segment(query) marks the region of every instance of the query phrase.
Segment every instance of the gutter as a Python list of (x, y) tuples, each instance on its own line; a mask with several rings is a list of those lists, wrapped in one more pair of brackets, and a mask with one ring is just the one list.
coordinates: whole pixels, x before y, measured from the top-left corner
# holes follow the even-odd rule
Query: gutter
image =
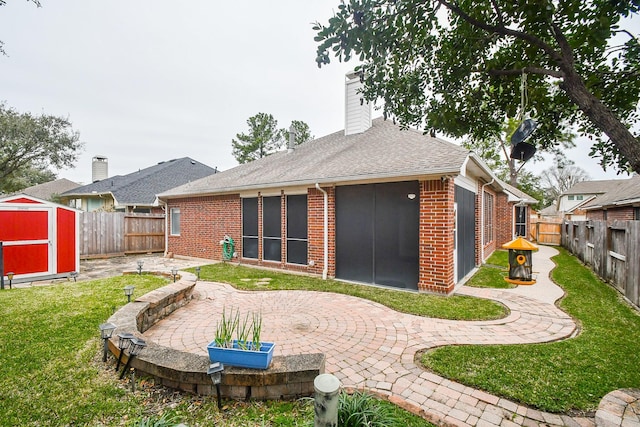
[(484, 191), (486, 186), (490, 185), (496, 181), (494, 177), (490, 182), (483, 184), (481, 188), (481, 243), (480, 247), (481, 251), (481, 263), (484, 264), (484, 233), (485, 227), (484, 220), (485, 222), (484, 213)]
[(323, 246), (324, 256), (322, 277), (324, 281), (327, 279), (328, 271), (328, 196), (327, 192), (320, 187), (319, 183), (316, 182), (315, 185), (316, 189), (323, 193), (324, 198), (323, 217), (323, 225), (324, 241)]

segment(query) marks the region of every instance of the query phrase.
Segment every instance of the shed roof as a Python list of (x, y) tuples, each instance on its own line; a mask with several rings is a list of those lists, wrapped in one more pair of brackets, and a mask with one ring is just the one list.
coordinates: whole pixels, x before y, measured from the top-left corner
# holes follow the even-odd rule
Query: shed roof
[(129, 174), (110, 177), (97, 182), (73, 189), (62, 194), (65, 197), (82, 197), (110, 193), (119, 205), (128, 205), (149, 206), (153, 205), (156, 199), (156, 194), (186, 183), (196, 180), (215, 173), (215, 169), (187, 157), (158, 163), (158, 164)]
[(282, 151), (268, 156), (172, 189), (159, 194), (164, 199), (195, 195), (215, 194), (248, 190), (319, 184), (342, 184), (351, 182), (396, 179), (411, 179), (418, 176), (459, 174), (469, 155), (468, 150), (447, 141), (425, 135), (419, 131), (411, 129), (402, 130), (390, 121), (379, 118), (373, 120), (372, 127), (362, 133), (345, 136), (343, 130), (296, 146), (292, 152)]

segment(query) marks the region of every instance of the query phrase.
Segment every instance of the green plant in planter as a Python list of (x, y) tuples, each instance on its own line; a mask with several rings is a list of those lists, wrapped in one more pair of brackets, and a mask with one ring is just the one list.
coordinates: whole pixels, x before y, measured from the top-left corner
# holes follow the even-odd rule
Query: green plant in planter
[(250, 315), (248, 312), (241, 321), (240, 310), (231, 309), (229, 315), (223, 308), (222, 318), (217, 322), (215, 341), (215, 346), (223, 348), (233, 348), (233, 339), (235, 335), (237, 345), (238, 349), (260, 351), (261, 347), (260, 337), (262, 328), (262, 314), (254, 312)]
[(260, 312), (256, 313), (254, 311), (253, 315), (252, 330), (253, 330), (252, 339), (252, 345), (254, 350), (260, 351), (261, 347), (261, 343), (260, 338), (261, 338), (262, 320), (262, 315)]
[(215, 340), (216, 346), (224, 348), (232, 348), (233, 335), (238, 326), (240, 313), (239, 310), (235, 312), (232, 308), (228, 317), (225, 309), (223, 309), (222, 318), (217, 323)]

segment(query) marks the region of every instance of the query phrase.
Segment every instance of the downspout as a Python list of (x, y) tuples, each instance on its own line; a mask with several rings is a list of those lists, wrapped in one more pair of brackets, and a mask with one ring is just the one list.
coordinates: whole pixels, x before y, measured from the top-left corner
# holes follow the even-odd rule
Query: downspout
[(328, 270), (328, 196), (327, 192), (320, 187), (319, 183), (315, 183), (316, 189), (323, 193), (324, 199), (323, 219), (324, 239), (324, 259), (322, 276), (323, 280), (327, 280)]
[(492, 178), (490, 182), (483, 184), (481, 188), (481, 246), (481, 264), (484, 264), (484, 241), (485, 227), (484, 220), (485, 222), (484, 213), (484, 190), (486, 186), (490, 185), (495, 182), (495, 178)]
[(167, 204), (168, 203), (164, 202), (164, 206), (161, 208), (164, 210), (165, 216), (165, 237), (164, 235), (165, 241), (165, 246), (164, 257), (167, 257), (168, 251), (168, 237), (169, 233), (168, 226), (168, 221)]

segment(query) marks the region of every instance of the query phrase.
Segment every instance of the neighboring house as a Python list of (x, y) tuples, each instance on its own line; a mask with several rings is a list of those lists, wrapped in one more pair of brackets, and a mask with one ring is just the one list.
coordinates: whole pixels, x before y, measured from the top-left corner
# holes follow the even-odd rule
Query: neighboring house
[(74, 182), (63, 178), (52, 181), (28, 187), (21, 190), (8, 196), (19, 194), (23, 194), (43, 200), (48, 201), (59, 201), (59, 195), (67, 191), (80, 187), (80, 184)]
[(617, 186), (622, 180), (596, 180), (594, 181), (583, 181), (575, 184), (566, 191), (562, 193), (557, 202), (557, 208), (558, 214), (567, 220), (578, 221), (586, 220), (586, 213), (583, 207), (598, 197), (606, 193)]
[(110, 177), (96, 182), (67, 191), (61, 194), (63, 200), (83, 211), (119, 211), (145, 213), (162, 212), (162, 208), (158, 206), (156, 195), (171, 188), (214, 174), (217, 170), (187, 157), (157, 163), (159, 164), (126, 175)]
[(640, 175), (636, 175), (626, 180), (617, 180), (614, 186), (607, 192), (584, 205), (583, 208), (586, 212), (586, 218), (589, 220), (640, 220)]
[(177, 255), (223, 260), (221, 241), (228, 235), (234, 240), (237, 259), (243, 263), (304, 272), (351, 281), (447, 294), (497, 248), (512, 238), (517, 227), (514, 219), (515, 205), (523, 199), (496, 178), (480, 158), (461, 147), (414, 130), (402, 130), (390, 121), (372, 120), (370, 106), (361, 102), (357, 92), (358, 76), (349, 75), (346, 84), (346, 131), (340, 131), (162, 193), (157, 196), (167, 207), (169, 218), (167, 251)]

